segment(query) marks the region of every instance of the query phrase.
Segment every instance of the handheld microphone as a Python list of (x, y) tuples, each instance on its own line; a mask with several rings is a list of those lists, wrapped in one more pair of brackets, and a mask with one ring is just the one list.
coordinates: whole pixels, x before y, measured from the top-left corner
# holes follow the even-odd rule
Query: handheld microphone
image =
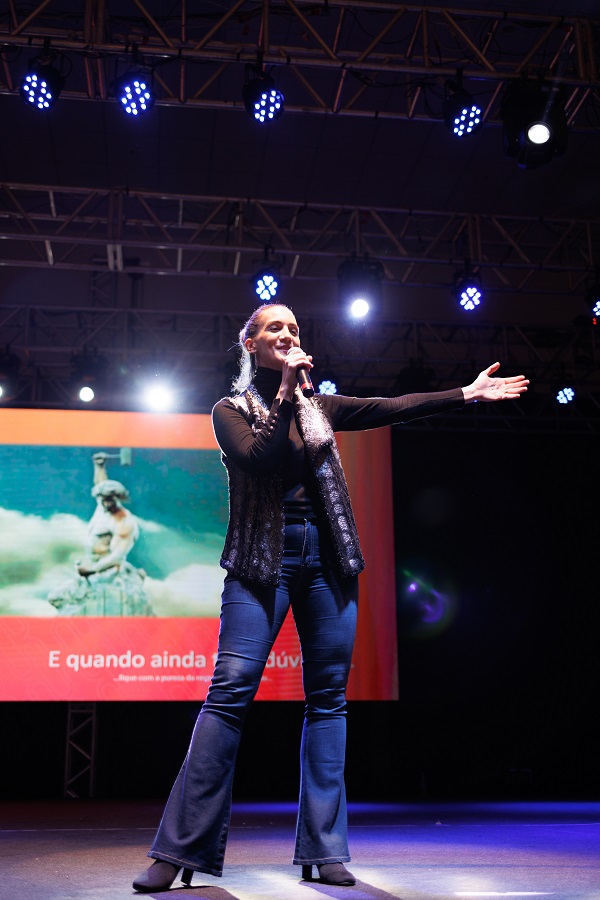
[(299, 367), (296, 372), (298, 384), (304, 397), (309, 398), (313, 397), (315, 392), (308, 370), (304, 367)]

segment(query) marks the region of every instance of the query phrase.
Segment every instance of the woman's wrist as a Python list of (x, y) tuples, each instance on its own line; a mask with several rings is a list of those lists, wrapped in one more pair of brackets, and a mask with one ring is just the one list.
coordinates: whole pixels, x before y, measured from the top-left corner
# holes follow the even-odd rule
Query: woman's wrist
[(295, 384), (291, 385), (287, 384), (284, 380), (282, 382), (278, 392), (276, 396), (281, 400), (292, 401), (293, 395), (295, 388)]
[(478, 398), (477, 392), (475, 388), (474, 384), (462, 387), (465, 404), (475, 402)]

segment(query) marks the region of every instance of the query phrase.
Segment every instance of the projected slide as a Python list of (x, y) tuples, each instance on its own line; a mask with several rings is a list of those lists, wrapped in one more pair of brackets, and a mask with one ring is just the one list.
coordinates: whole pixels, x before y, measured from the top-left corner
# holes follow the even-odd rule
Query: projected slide
[[(217, 650), (220, 598), (224, 573), (219, 564), (227, 523), (227, 481), (208, 416), (83, 411), (0, 410), (0, 700), (202, 699), (206, 694)], [(350, 697), (384, 699), (396, 696), (395, 601), (389, 479), (389, 435), (385, 431), (341, 436), (340, 445), (361, 534), (377, 529), (364, 548), (370, 573), (362, 577), (358, 643), (354, 659)], [(302, 697), (300, 652), (292, 619), (288, 617), (268, 662), (258, 697), (264, 699), (298, 699)], [(368, 458), (369, 484), (367, 498), (359, 475), (361, 454)], [(380, 467), (373, 467), (373, 452), (380, 454)]]

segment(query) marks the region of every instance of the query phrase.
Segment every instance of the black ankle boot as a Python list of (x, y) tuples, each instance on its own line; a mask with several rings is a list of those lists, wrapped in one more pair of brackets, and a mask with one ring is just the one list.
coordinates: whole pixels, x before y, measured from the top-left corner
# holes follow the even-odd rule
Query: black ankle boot
[[(139, 892), (165, 891), (169, 889), (180, 871), (182, 867), (160, 860), (155, 860), (153, 864), (146, 870), (139, 875), (133, 883), (133, 888)], [(193, 874), (193, 870), (184, 868), (181, 877), (182, 882), (188, 886), (190, 886)]]
[(319, 875), (318, 879), (312, 879), (312, 865), (302, 865), (302, 880), (311, 881), (315, 880), (325, 884), (344, 886), (355, 885), (356, 879), (346, 868), (341, 862), (336, 863), (318, 864), (317, 867)]

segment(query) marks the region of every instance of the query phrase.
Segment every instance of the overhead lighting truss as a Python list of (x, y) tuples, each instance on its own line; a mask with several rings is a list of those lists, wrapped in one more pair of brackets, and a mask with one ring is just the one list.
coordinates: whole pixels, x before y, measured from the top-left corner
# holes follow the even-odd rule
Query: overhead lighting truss
[(260, 45), (262, 64), (276, 74), (286, 98), (286, 113), (429, 120), (437, 103), (439, 119), (443, 118), (440, 90), (461, 66), (465, 75), (488, 99), (482, 111), (486, 122), (497, 118), (502, 88), (529, 71), (540, 75), (566, 90), (566, 113), (570, 127), (589, 129), (586, 109), (597, 102), (598, 70), (595, 42), (597, 24), (583, 16), (466, 10), (446, 6), (438, 9), (422, 3), (404, 6), (377, 0), (335, 0), (328, 4), (328, 15), (314, 15), (314, 0), (265, 2), (248, 12), (244, 0), (233, 1), (218, 19), (213, 4), (197, 3), (191, 18), (184, 3), (174, 5), (170, 17), (153, 16), (153, 3), (139, 4), (131, 17), (88, 0), (71, 13), (42, 1), (33, 11), (15, 8), (0, 23), (0, 42), (4, 48), (4, 65), (0, 72), (0, 93), (15, 93), (22, 77), (22, 55), (5, 52), (12, 48), (40, 50), (49, 39), (55, 51), (69, 54), (74, 69), (62, 91), (62, 99), (108, 100), (115, 63), (133, 41), (143, 47), (144, 59), (154, 69), (161, 89), (158, 104), (244, 111), (240, 87), (240, 66), (253, 65)]
[[(583, 294), (596, 261), (589, 255), (600, 243), (600, 220), (440, 211), (402, 208), (359, 207), (297, 201), (172, 194), (127, 189), (111, 190), (4, 184), (0, 196), (0, 264), (9, 266), (203, 277), (251, 277), (257, 272), (256, 241), (269, 246), (275, 233), (278, 245), (277, 262), (284, 286), (287, 278), (335, 282), (338, 264), (351, 253), (383, 261), (385, 284), (447, 291), (455, 271), (465, 264), (461, 240), (466, 231), (471, 235), (470, 265), (482, 275), (487, 291), (538, 294), (542, 303), (547, 298)], [(232, 241), (230, 224), (232, 216), (244, 223)]]
[[(403, 427), (539, 432), (557, 431), (584, 434), (600, 434), (600, 335), (591, 325), (555, 329), (479, 323), (468, 320), (453, 323), (380, 318), (357, 336), (354, 326), (340, 322), (332, 330), (329, 316), (313, 315), (302, 323), (303, 343), (323, 364), (313, 370), (316, 385), (335, 367), (335, 380), (348, 396), (383, 396), (425, 389), (423, 384), (406, 383), (406, 370), (426, 373), (428, 390), (443, 390), (467, 383), (494, 359), (502, 360), (502, 373), (524, 373), (531, 379), (532, 390), (516, 404), (479, 404), (467, 415), (442, 417)], [(0, 331), (10, 344), (11, 352), (26, 361), (20, 372), (19, 406), (63, 408), (72, 404), (72, 358), (92, 333), (98, 353), (105, 359), (109, 378), (127, 370), (125, 393), (137, 392), (136, 374), (145, 363), (153, 346), (156, 354), (177, 356), (179, 388), (189, 396), (182, 411), (207, 413), (228, 388), (223, 374), (234, 359), (233, 351), (242, 315), (176, 308), (135, 309), (135, 313), (124, 307), (37, 305), (29, 307), (6, 305), (0, 308)], [(564, 380), (560, 387), (573, 386), (579, 402), (572, 418), (555, 420), (557, 368)], [(111, 393), (111, 402), (118, 404), (121, 399), (116, 390)]]

